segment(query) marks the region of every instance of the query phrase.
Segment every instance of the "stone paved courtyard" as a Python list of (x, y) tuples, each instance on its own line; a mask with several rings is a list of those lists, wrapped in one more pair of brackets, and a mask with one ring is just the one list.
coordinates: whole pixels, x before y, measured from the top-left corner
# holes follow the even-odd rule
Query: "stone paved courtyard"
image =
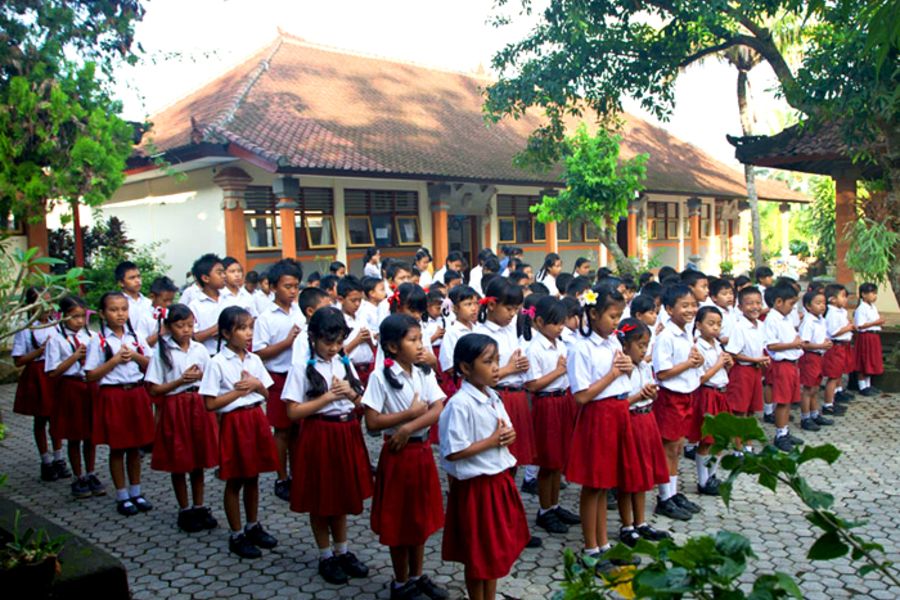
[[(220, 523), (220, 529), (191, 535), (181, 533), (175, 526), (177, 508), (167, 474), (144, 470), (143, 492), (157, 508), (150, 513), (125, 519), (115, 512), (112, 496), (76, 501), (70, 497), (67, 482), (43, 483), (38, 478), (38, 462), (30, 431), (31, 421), (11, 412), (15, 385), (0, 386), (0, 408), (9, 433), (0, 446), (0, 469), (10, 475), (8, 483), (0, 492), (116, 554), (125, 564), (134, 598), (289, 598), (300, 599), (357, 598), (386, 598), (391, 575), (388, 551), (380, 546), (368, 527), (368, 512), (350, 520), (351, 549), (371, 567), (370, 577), (341, 587), (327, 585), (316, 575), (316, 552), (306, 517), (294, 514), (272, 494), (273, 475), (263, 476), (260, 513), (266, 528), (279, 538), (279, 547), (255, 561), (240, 560), (227, 552), (227, 529), (221, 503), (223, 484), (207, 473), (207, 499)], [(832, 469), (817, 462), (807, 469), (812, 485), (835, 493), (838, 513), (847, 518), (870, 520), (863, 533), (886, 547), (888, 558), (900, 564), (900, 419), (900, 395), (857, 400), (839, 426), (804, 436), (811, 441), (832, 442), (845, 453)], [(883, 599), (900, 598), (900, 590), (891, 589), (874, 574), (860, 579), (846, 559), (813, 565), (804, 557), (815, 536), (803, 518), (800, 504), (785, 492), (775, 495), (746, 478), (738, 486), (730, 513), (718, 499), (690, 497), (703, 505), (704, 512), (689, 523), (657, 522), (679, 536), (724, 528), (742, 532), (751, 539), (761, 569), (776, 569), (798, 575), (806, 599), (869, 597)], [(563, 548), (579, 549), (580, 528), (574, 526), (566, 536), (545, 537), (544, 549), (526, 550), (497, 590), (509, 598), (549, 598), (561, 576), (561, 556)], [(465, 597), (461, 567), (440, 562), (440, 534), (433, 536), (426, 550), (426, 573), (450, 589), (456, 599)], [(695, 490), (694, 466), (683, 463), (683, 490)], [(563, 492), (563, 504), (577, 511), (577, 486), (571, 486)], [(109, 487), (105, 447), (98, 454), (98, 472)], [(537, 508), (537, 499), (526, 495), (526, 508), (532, 520)], [(376, 457), (380, 440), (367, 437), (372, 457)], [(610, 515), (610, 529), (617, 528), (617, 516)]]

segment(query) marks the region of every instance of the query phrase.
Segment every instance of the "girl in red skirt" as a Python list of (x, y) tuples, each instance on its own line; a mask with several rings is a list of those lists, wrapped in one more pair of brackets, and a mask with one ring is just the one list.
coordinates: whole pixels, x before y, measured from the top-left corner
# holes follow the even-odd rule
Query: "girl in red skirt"
[[(151, 395), (157, 398), (157, 422), (151, 468), (171, 473), (172, 486), (180, 509), (177, 520), (178, 527), (188, 533), (216, 527), (217, 523), (209, 508), (204, 506), (204, 469), (218, 465), (218, 425), (214, 415), (207, 411), (205, 403), (199, 392), (199, 384), (210, 360), (204, 345), (192, 339), (194, 323), (193, 313), (184, 304), (175, 304), (161, 311), (156, 348), (152, 355), (145, 377)], [(186, 476), (190, 472), (192, 504), (189, 508)]]
[(720, 413), (729, 411), (726, 392), (729, 381), (728, 371), (733, 365), (733, 358), (723, 350), (719, 341), (722, 329), (723, 317), (721, 309), (714, 306), (705, 306), (700, 308), (694, 322), (695, 333), (699, 335), (696, 344), (704, 362), (700, 369), (700, 387), (694, 396), (694, 407), (688, 440), (698, 445), (695, 459), (699, 494), (715, 496), (719, 495), (719, 482), (716, 476), (718, 461), (710, 457), (710, 449), (714, 441), (712, 436), (702, 436), (702, 427), (706, 415), (714, 416)]
[(860, 302), (854, 313), (854, 322), (857, 332), (856, 342), (855, 365), (860, 393), (864, 396), (877, 396), (880, 392), (871, 386), (871, 376), (883, 374), (882, 346), (879, 333), (886, 320), (880, 316), (875, 304), (877, 300), (877, 286), (872, 283), (864, 283), (859, 286)]
[[(550, 533), (566, 533), (571, 525), (579, 524), (581, 520), (577, 515), (559, 506), (559, 498), (562, 470), (567, 462), (572, 432), (575, 424), (571, 407), (574, 401), (569, 390), (566, 365), (567, 349), (559, 339), (567, 317), (567, 309), (561, 301), (551, 296), (542, 296), (520, 317), (524, 339), (530, 341), (526, 348), (526, 355), (530, 367), (525, 377), (525, 388), (532, 396), (532, 413), (536, 444), (537, 486), (540, 505), (536, 520), (536, 524)], [(533, 337), (532, 324), (536, 332)]]
[(852, 371), (855, 367), (851, 343), (856, 326), (849, 321), (846, 308), (848, 300), (848, 295), (846, 287), (840, 284), (834, 283), (826, 286), (825, 295), (828, 306), (825, 315), (826, 328), (827, 334), (833, 345), (826, 353), (823, 358), (823, 374), (827, 379), (825, 388), (824, 409), (825, 414), (837, 415), (841, 413), (841, 409), (835, 409), (835, 400), (841, 401), (849, 399), (848, 395), (842, 391), (842, 379), (844, 375)]
[(625, 305), (623, 294), (606, 286), (597, 286), (583, 294), (581, 302), (583, 307), (578, 340), (567, 360), (568, 377), (572, 393), (581, 408), (574, 430), (565, 474), (568, 481), (583, 485), (580, 496), (580, 512), (584, 542), (583, 562), (599, 573), (606, 573), (619, 562), (603, 558), (603, 554), (610, 549), (607, 531), (607, 490), (615, 488), (624, 491), (634, 488), (633, 478), (639, 466), (639, 459), (630, 421), (628, 397), (632, 391), (629, 376), (635, 365), (623, 352), (615, 332)]
[[(62, 449), (62, 439), (56, 439), (51, 430), (50, 434), (53, 453), (49, 450), (47, 432), (52, 414), (55, 391), (51, 382), (45, 371), (44, 351), (52, 332), (49, 312), (41, 312), (36, 317), (36, 321), (27, 328), (16, 333), (13, 340), (12, 355), (16, 367), (24, 367), (19, 379), (14, 402), (14, 413), (34, 417), (33, 434), (41, 460), (41, 480), (52, 481), (72, 476), (66, 467)], [(37, 303), (41, 291), (33, 287), (26, 290), (25, 302), (30, 305)]]
[(73, 497), (81, 499), (93, 496), (105, 495), (106, 491), (95, 472), (95, 447), (92, 440), (92, 402), (96, 386), (84, 381), (84, 365), (87, 347), (93, 337), (87, 326), (87, 310), (84, 301), (76, 296), (65, 296), (59, 301), (60, 312), (65, 320), (59, 324), (47, 344), (45, 354), (45, 368), (47, 373), (56, 383), (57, 396), (51, 421), (51, 431), (55, 439), (66, 439), (69, 460), (75, 479), (70, 486)]
[(449, 594), (434, 584), (423, 572), (425, 542), (444, 524), (443, 501), (436, 467), (428, 440), (428, 428), (437, 422), (445, 396), (438, 384), (434, 373), (422, 362), (425, 353), (420, 322), (407, 315), (391, 315), (380, 325), (379, 338), (386, 358), (383, 369), (373, 372), (362, 400), (365, 410), (366, 427), (370, 431), (382, 431), (385, 441), (378, 462), (371, 512), (371, 524), (381, 543), (389, 546), (395, 578), (391, 586), (391, 598), (411, 598), (424, 594), (430, 598), (448, 598)]
[(806, 292), (803, 297), (804, 313), (798, 334), (803, 342), (804, 353), (798, 361), (801, 389), (801, 428), (805, 430), (817, 431), (823, 426), (832, 426), (834, 422), (820, 413), (817, 398), (822, 378), (823, 354), (834, 345), (827, 339), (826, 324), (823, 316), (826, 309), (824, 291), (820, 289)]
[(530, 537), (522, 503), (510, 471), (517, 461), (508, 448), (515, 442), (517, 433), (510, 425), (510, 418), (494, 389), (500, 379), (498, 343), (486, 335), (474, 333), (460, 338), (454, 350), (454, 368), (464, 379), (458, 392), (447, 404), (440, 416), (440, 450), (443, 468), (451, 477), (442, 547), (442, 559), (464, 563), (466, 584), (469, 600), (491, 600), (496, 597), (497, 579), (506, 576), (528, 542)]
[(634, 366), (630, 376), (629, 415), (634, 438), (640, 460), (632, 478), (632, 487), (621, 490), (618, 505), (622, 526), (620, 530), (619, 541), (633, 548), (639, 539), (657, 541), (671, 537), (668, 532), (656, 529), (647, 523), (645, 510), (646, 502), (646, 492), (669, 481), (669, 472), (661, 436), (652, 409), (657, 392), (657, 388), (650, 364), (646, 359), (647, 350), (651, 339), (651, 326), (655, 326), (655, 322), (649, 326), (638, 318), (628, 318), (619, 324), (617, 336), (624, 352), (632, 362)]
[[(89, 341), (84, 368), (86, 381), (99, 383), (92, 414), (92, 442), (109, 446), (109, 468), (116, 491), (117, 511), (125, 517), (152, 510), (152, 505), (143, 496), (141, 490), (141, 448), (152, 443), (154, 438), (154, 417), (150, 398), (143, 383), (143, 374), (149, 362), (145, 343), (134, 331), (129, 320), (129, 302), (123, 292), (107, 292), (101, 296), (99, 303), (100, 327), (99, 335)], [(129, 484), (126, 488), (126, 460)]]
[[(276, 471), (278, 458), (269, 423), (262, 408), (268, 394), (268, 389), (273, 383), (260, 358), (247, 350), (253, 338), (253, 318), (247, 310), (238, 306), (230, 306), (221, 311), (217, 321), (219, 353), (212, 357), (203, 372), (199, 390), (208, 411), (215, 411), (220, 415), (218, 453), (219, 477), (225, 481), (224, 507), (230, 530), (229, 550), (242, 558), (257, 558), (261, 556), (260, 548), (271, 549), (277, 545), (277, 540), (264, 530), (258, 519), (259, 489), (258, 480), (260, 473)], [(242, 491), (246, 522), (242, 530), (240, 505)]]
[[(304, 354), (295, 357), (287, 378), (282, 397), (287, 401), (287, 414), (293, 420), (303, 421), (291, 464), (293, 473), (290, 509), (295, 512), (310, 514), (311, 525), (320, 556), (318, 572), (329, 583), (346, 584), (350, 578), (367, 577), (369, 568), (348, 550), (347, 514), (362, 514), (364, 500), (372, 496), (372, 479), (368, 455), (356, 411), (364, 393), (349, 358), (342, 348), (350, 330), (341, 312), (334, 308), (319, 308), (308, 323), (308, 346)], [(329, 539), (334, 541), (333, 551)]]

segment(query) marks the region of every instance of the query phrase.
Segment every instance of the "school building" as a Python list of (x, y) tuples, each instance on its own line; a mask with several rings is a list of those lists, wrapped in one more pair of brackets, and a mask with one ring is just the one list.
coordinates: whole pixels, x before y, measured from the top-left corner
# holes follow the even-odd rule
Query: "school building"
[[(593, 225), (575, 222), (540, 224), (528, 208), (562, 186), (556, 173), (533, 173), (513, 166), (513, 157), (525, 147), (528, 134), (542, 123), (537, 113), (488, 125), (482, 114), (483, 90), (492, 81), (482, 76), (447, 71), (325, 48), (281, 32), (269, 47), (151, 118), (153, 125), (130, 162), (126, 182), (103, 209), (126, 222), (129, 235), (139, 243), (161, 241), (172, 278), (181, 283), (193, 260), (204, 251), (230, 255), (258, 271), (283, 257), (298, 257), (309, 273), (335, 259), (346, 262), (354, 273), (361, 273), (364, 250), (375, 245), (387, 257), (411, 258), (420, 245), (430, 248), (439, 266), (449, 251), (460, 250), (472, 264), (478, 249), (508, 244), (523, 247), (527, 261), (537, 268), (546, 252), (560, 252), (567, 269), (579, 255), (590, 257), (598, 267), (612, 262)], [(731, 260), (738, 271), (749, 266), (750, 219), (743, 173), (715, 159), (698, 148), (638, 118), (625, 115), (623, 157), (649, 153), (645, 193), (633, 202), (617, 228), (617, 240), (630, 256), (653, 258), (680, 269), (694, 259), (702, 270), (718, 273), (720, 261)], [(808, 201), (779, 181), (757, 180), (760, 200), (780, 203), (785, 212), (791, 203)]]

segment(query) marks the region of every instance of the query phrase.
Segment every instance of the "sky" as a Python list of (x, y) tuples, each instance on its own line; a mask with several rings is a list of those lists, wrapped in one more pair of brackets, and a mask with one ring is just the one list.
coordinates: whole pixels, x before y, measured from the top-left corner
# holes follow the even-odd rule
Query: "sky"
[[(137, 26), (136, 37), (148, 54), (140, 66), (118, 69), (116, 95), (123, 101), (125, 118), (139, 121), (171, 104), (239, 63), (277, 37), (278, 28), (316, 44), (457, 71), (472, 72), (481, 67), (489, 71), (492, 56), (507, 43), (523, 38), (535, 21), (532, 17), (517, 17), (512, 24), (498, 29), (487, 23), (494, 12), (492, 0), (457, 0), (453, 2), (430, 0), (327, 0), (147, 0), (145, 20)], [(688, 69), (676, 82), (676, 108), (670, 120), (664, 124), (642, 111), (634, 100), (625, 100), (627, 110), (662, 126), (681, 139), (697, 145), (724, 162), (738, 167), (733, 148), (725, 139), (725, 134), (741, 134), (736, 98), (736, 71), (728, 65), (713, 59)], [(754, 132), (766, 134), (780, 131), (784, 105), (771, 95), (775, 80), (769, 65), (762, 64), (750, 73), (751, 89), (756, 114), (769, 116), (756, 124)]]

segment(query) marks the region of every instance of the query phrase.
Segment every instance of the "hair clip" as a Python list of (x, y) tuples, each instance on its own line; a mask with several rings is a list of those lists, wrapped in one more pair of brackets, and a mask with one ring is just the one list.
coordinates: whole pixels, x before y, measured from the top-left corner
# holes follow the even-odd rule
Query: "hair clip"
[(389, 358), (385, 358), (384, 361), (384, 366), (388, 368), (390, 368), (394, 366), (395, 365), (395, 361), (393, 359)]
[(305, 362), (307, 362), (307, 366), (315, 366), (316, 362), (315, 358), (310, 358)]
[(535, 305), (530, 307), (526, 309), (524, 307), (521, 311), (521, 314), (530, 317), (531, 319), (535, 319), (536, 311)]
[(497, 298), (493, 296), (486, 296), (478, 301), (480, 306), (484, 306), (490, 303), (491, 302), (497, 302)]
[(166, 307), (158, 306), (154, 308), (154, 320), (158, 321), (167, 318), (168, 310)]
[(344, 366), (349, 367), (350, 365), (350, 357), (345, 354), (340, 356), (340, 359)]

